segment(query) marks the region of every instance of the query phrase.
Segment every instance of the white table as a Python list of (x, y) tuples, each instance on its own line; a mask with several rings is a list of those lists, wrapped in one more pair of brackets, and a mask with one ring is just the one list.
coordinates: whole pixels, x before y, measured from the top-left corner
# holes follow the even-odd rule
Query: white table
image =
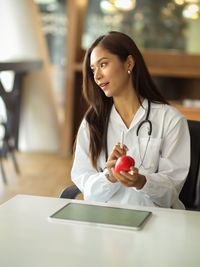
[[(138, 231), (123, 230), (72, 223), (57, 223), (48, 221), (48, 216), (69, 202), (67, 199), (62, 199), (43, 197), (38, 197), (23, 195), (18, 195), (0, 206), (0, 267), (57, 267), (62, 266), (77, 267), (81, 267), (85, 266), (90, 267), (123, 267), (156, 267), (200, 267), (200, 212), (174, 210), (158, 208), (139, 208), (145, 210), (149, 210), (154, 213), (142, 230)], [(83, 201), (74, 200), (78, 202)]]

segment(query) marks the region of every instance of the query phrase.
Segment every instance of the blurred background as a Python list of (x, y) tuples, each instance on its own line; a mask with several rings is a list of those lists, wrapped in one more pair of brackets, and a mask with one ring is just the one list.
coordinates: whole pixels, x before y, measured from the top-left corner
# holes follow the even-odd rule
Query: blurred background
[(0, 0), (0, 138), (1, 171), (0, 176), (0, 203), (19, 193), (51, 196), (58, 197), (62, 189), (71, 183), (70, 178), (70, 171), (72, 163), (72, 146), (82, 117), (87, 107), (82, 96), (82, 62), (85, 51), (96, 37), (111, 30), (121, 31), (131, 36), (141, 50), (148, 67), (153, 78), (166, 98), (184, 114), (187, 119), (200, 120), (200, 1), (195, 0), (51, 0)]

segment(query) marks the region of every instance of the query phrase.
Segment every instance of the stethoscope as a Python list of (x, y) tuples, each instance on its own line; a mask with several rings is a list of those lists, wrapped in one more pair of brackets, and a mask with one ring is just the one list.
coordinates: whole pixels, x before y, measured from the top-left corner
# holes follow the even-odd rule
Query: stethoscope
[[(148, 104), (147, 113), (145, 119), (141, 122), (140, 123), (137, 128), (136, 133), (137, 138), (138, 142), (139, 153), (140, 159), (140, 165), (137, 167), (140, 168), (141, 166), (145, 169), (146, 169), (143, 164), (145, 159), (148, 147), (152, 132), (152, 123), (149, 119), (150, 112), (151, 108), (151, 104), (150, 100), (148, 100)], [(141, 152), (139, 140), (139, 134), (141, 129), (146, 123), (148, 126), (148, 138), (146, 144), (145, 150), (144, 151), (143, 156), (141, 156)], [(104, 139), (105, 147), (105, 159), (107, 163), (108, 155), (107, 142), (107, 138)], [(109, 118), (106, 122), (106, 130), (108, 126), (108, 125)]]
[[(140, 160), (140, 165), (137, 167), (140, 168), (141, 166), (145, 169), (146, 169), (144, 165), (143, 165), (145, 157), (146, 157), (146, 155), (149, 143), (152, 132), (152, 123), (149, 119), (150, 110), (151, 108), (151, 103), (149, 99), (148, 101), (148, 107), (146, 116), (145, 120), (144, 120), (139, 124), (137, 129), (136, 132), (138, 143), (139, 152)], [(141, 127), (145, 125), (146, 124), (147, 124), (149, 129), (148, 130), (148, 137), (145, 149), (143, 155), (144, 156), (141, 156), (141, 152), (139, 138), (139, 133), (141, 129)]]

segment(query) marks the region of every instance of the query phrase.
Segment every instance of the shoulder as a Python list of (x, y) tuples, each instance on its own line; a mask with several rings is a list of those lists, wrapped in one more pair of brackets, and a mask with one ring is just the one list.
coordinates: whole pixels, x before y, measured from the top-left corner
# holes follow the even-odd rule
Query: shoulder
[(84, 119), (83, 119), (79, 127), (78, 132), (76, 138), (76, 151), (77, 149), (80, 150), (88, 150), (89, 142), (89, 131), (87, 123), (88, 122)]
[(88, 136), (89, 132), (88, 124), (85, 118), (84, 118), (81, 123), (78, 130), (78, 136), (82, 136), (81, 137), (85, 135)]
[(83, 120), (81, 122), (79, 129), (89, 128), (88, 127), (87, 122), (85, 118), (83, 118)]
[(179, 110), (174, 107), (170, 105), (164, 104), (158, 104), (152, 103), (151, 108), (152, 119), (154, 122), (154, 124), (163, 129), (165, 133), (169, 132), (174, 128), (186, 129), (188, 128), (187, 123), (187, 121), (185, 117)]
[(180, 119), (185, 118), (183, 114), (177, 109), (174, 107), (170, 105), (164, 104), (151, 103), (151, 108), (153, 113), (158, 114), (160, 115), (158, 116), (162, 116), (169, 119), (171, 118), (179, 120)]

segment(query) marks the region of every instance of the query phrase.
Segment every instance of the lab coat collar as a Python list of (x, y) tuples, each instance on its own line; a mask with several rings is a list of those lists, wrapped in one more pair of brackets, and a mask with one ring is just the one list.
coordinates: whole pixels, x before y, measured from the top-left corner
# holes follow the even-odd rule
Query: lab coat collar
[(129, 128), (127, 128), (121, 117), (117, 111), (114, 105), (114, 103), (111, 112), (110, 119), (116, 121), (121, 125), (119, 126), (124, 128), (124, 130), (128, 131), (137, 125), (141, 120), (145, 118), (146, 112), (146, 111), (148, 108), (148, 103), (147, 99), (144, 99), (142, 106), (140, 106), (133, 119), (131, 123)]

